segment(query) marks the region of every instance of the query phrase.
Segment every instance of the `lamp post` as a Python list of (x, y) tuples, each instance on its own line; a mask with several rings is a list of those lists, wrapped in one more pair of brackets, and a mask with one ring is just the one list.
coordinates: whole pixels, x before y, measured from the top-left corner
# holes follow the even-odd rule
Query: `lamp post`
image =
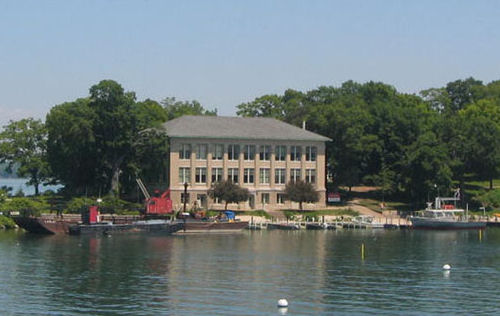
[(186, 213), (186, 209), (187, 197), (187, 190), (188, 184), (186, 181), (184, 184), (184, 191), (183, 208), (183, 213)]

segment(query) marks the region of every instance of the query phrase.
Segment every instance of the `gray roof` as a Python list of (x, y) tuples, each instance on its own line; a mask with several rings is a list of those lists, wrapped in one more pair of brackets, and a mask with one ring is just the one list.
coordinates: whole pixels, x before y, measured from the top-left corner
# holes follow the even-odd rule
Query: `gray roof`
[(245, 139), (287, 140), (316, 141), (330, 141), (331, 139), (320, 135), (272, 118), (256, 117), (258, 118), (240, 117), (206, 116), (191, 116), (187, 115), (166, 122), (163, 126), (166, 130), (169, 137), (190, 138)]

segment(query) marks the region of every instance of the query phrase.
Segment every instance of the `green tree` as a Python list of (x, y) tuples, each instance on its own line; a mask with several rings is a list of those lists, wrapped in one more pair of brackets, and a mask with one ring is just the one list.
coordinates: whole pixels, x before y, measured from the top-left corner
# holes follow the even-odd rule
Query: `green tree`
[(225, 180), (217, 183), (212, 186), (208, 193), (211, 198), (219, 198), (225, 202), (225, 210), (227, 210), (227, 205), (230, 203), (237, 203), (241, 202), (246, 201), (250, 198), (250, 194), (247, 188), (242, 188), (238, 185), (229, 180)]
[(286, 184), (284, 192), (285, 192), (286, 198), (292, 201), (299, 203), (299, 208), (302, 212), (303, 208), (303, 202), (309, 203), (313, 203), (319, 201), (319, 195), (318, 193), (312, 184), (301, 180), (297, 181), (291, 181)]
[(0, 162), (7, 162), (10, 170), (16, 163), (18, 166), (17, 175), (21, 177), (29, 177), (28, 185), (34, 185), (35, 191), (35, 195), (39, 195), (39, 184), (50, 179), (50, 170), (46, 155), (47, 153), (47, 131), (44, 124), (39, 120), (29, 118), (16, 121), (12, 121), (6, 125), (0, 135)]
[(185, 115), (204, 115), (217, 116), (217, 109), (212, 110), (208, 110), (203, 107), (198, 101), (179, 101), (174, 97), (167, 97), (161, 101), (161, 105), (162, 104), (167, 115), (167, 120), (171, 120)]

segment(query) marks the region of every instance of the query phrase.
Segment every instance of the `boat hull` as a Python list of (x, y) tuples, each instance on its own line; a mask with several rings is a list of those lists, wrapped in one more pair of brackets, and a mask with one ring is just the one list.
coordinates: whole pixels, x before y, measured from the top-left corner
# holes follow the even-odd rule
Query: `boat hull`
[(31, 233), (38, 234), (68, 234), (70, 226), (77, 224), (77, 221), (68, 220), (52, 218), (36, 217), (25, 217), (20, 216), (16, 217), (13, 217), (13, 219), (18, 226)]
[(183, 228), (177, 231), (176, 234), (195, 233), (229, 233), (238, 232), (248, 227), (248, 221), (224, 222), (198, 221), (187, 220), (186, 222), (180, 221), (178, 222), (183, 224), (182, 225)]
[(415, 218), (410, 219), (412, 223), (412, 227), (415, 229), (446, 230), (469, 229), (485, 229), (487, 222), (478, 222), (456, 221), (443, 221)]

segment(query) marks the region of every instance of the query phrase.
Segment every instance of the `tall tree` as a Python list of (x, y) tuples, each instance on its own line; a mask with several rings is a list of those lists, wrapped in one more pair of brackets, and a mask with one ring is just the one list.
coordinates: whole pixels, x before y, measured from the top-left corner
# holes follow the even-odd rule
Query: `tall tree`
[(34, 186), (35, 190), (35, 195), (39, 195), (39, 185), (44, 181), (48, 180), (50, 176), (50, 170), (46, 155), (47, 153), (47, 131), (44, 124), (39, 120), (30, 118), (17, 121), (12, 121), (6, 125), (0, 135), (0, 162), (7, 162), (10, 170), (15, 164), (19, 164), (16, 175), (29, 178), (28, 184)]
[(179, 101), (174, 97), (167, 97), (161, 101), (161, 105), (162, 104), (167, 114), (167, 121), (184, 115), (204, 115), (217, 116), (217, 109), (212, 110), (208, 110), (203, 107), (199, 102), (194, 100), (192, 101)]

